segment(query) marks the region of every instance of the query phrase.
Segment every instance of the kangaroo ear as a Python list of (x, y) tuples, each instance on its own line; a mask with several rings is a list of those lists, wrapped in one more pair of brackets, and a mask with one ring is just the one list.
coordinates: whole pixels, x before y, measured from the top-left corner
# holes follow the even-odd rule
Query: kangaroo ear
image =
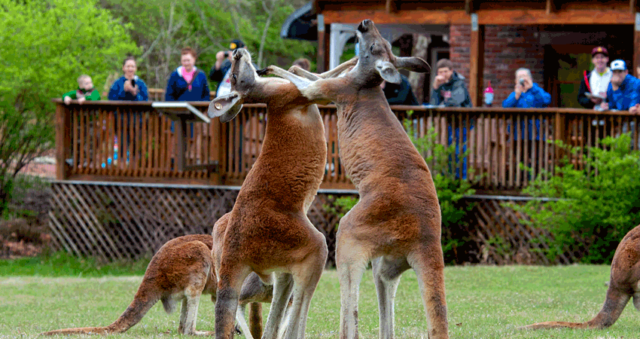
[(232, 120), (239, 113), (242, 108), (243, 104), (243, 99), (242, 95), (235, 91), (230, 93), (230, 94), (213, 99), (211, 102), (208, 109), (208, 116), (211, 118), (219, 117), (221, 122), (228, 122)]
[(402, 81), (399, 73), (394, 65), (388, 61), (384, 61), (378, 60), (375, 66), (376, 69), (384, 80), (390, 83), (398, 84)]
[(407, 69), (411, 71), (421, 73), (425, 73), (430, 71), (430, 66), (427, 62), (422, 59), (418, 57), (397, 57), (395, 61), (395, 66), (398, 68)]

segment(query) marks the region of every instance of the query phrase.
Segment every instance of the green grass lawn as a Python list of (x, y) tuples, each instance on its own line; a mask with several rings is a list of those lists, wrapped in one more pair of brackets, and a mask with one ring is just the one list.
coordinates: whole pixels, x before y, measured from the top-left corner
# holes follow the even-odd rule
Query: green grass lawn
[[(630, 303), (621, 317), (609, 330), (558, 330), (520, 331), (515, 328), (534, 322), (554, 320), (573, 321), (586, 321), (598, 312), (603, 302), (606, 290), (604, 283), (609, 279), (609, 266), (532, 267), (528, 266), (493, 267), (478, 266), (474, 267), (446, 267), (446, 284), (451, 338), (639, 338), (638, 314)], [(108, 276), (95, 278), (20, 276), (9, 277), (0, 275), (0, 337), (34, 337), (41, 331), (70, 327), (107, 325), (118, 317), (130, 302), (142, 277)], [(312, 301), (307, 330), (307, 338), (334, 338), (338, 337), (340, 299), (337, 275), (333, 269), (325, 272)], [(395, 330), (397, 338), (426, 338), (427, 323), (419, 293), (415, 274), (409, 270), (402, 277), (396, 300)], [(131, 329), (123, 338), (156, 337), (176, 334), (179, 314), (166, 315), (158, 303), (138, 325)], [(377, 304), (371, 271), (367, 271), (361, 287), (359, 313), (361, 338), (377, 338), (378, 330)], [(201, 301), (198, 319), (198, 330), (214, 330), (213, 305), (207, 297)], [(265, 319), (269, 307), (264, 307)]]

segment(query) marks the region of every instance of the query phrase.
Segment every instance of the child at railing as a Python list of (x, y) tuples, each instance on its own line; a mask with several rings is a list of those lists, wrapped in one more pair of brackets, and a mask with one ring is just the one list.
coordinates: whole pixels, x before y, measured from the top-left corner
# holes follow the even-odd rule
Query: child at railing
[(62, 97), (65, 104), (68, 105), (71, 103), (71, 100), (78, 100), (78, 104), (82, 104), (85, 100), (92, 101), (96, 101), (100, 100), (100, 95), (98, 91), (94, 88), (91, 77), (83, 74), (77, 79), (78, 83), (78, 89), (67, 92)]

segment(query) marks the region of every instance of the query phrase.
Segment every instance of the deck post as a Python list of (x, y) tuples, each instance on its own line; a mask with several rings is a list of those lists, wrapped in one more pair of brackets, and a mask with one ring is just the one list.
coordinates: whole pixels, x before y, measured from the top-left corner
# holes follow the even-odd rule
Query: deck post
[(70, 129), (67, 125), (68, 117), (68, 109), (64, 104), (56, 103), (55, 127), (56, 131), (56, 180), (64, 180), (67, 178), (66, 163), (66, 153), (69, 147), (70, 141), (69, 135)]

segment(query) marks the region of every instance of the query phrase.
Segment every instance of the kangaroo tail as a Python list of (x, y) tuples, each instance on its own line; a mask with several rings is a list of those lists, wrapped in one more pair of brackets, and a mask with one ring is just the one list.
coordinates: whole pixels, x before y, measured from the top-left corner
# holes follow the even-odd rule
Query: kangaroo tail
[(156, 296), (150, 297), (148, 296), (145, 282), (143, 281), (131, 304), (115, 322), (108, 326), (104, 327), (95, 327), (73, 328), (56, 330), (42, 333), (41, 335), (50, 336), (48, 335), (67, 334), (100, 334), (123, 333), (138, 323), (158, 300)]
[(631, 296), (627, 293), (614, 288), (610, 284), (602, 310), (591, 320), (583, 323), (561, 322), (547, 322), (537, 323), (520, 328), (523, 329), (537, 329), (560, 328), (596, 329), (600, 329), (607, 328), (614, 324), (621, 314), (629, 300)]
[(262, 320), (262, 304), (258, 302), (250, 302), (249, 305), (249, 321), (250, 331), (254, 339), (255, 338), (262, 338), (263, 331)]

